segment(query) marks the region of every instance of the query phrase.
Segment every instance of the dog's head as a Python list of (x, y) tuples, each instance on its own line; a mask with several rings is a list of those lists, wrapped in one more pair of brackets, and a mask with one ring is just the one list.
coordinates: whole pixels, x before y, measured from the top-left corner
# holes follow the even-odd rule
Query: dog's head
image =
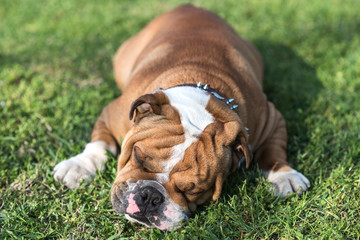
[[(199, 89), (188, 87), (189, 94), (175, 93), (176, 88), (160, 91), (142, 96), (133, 102), (130, 112), (130, 119), (134, 119), (134, 124), (124, 140), (118, 163), (118, 172), (111, 191), (112, 204), (116, 211), (123, 214), (130, 220), (161, 229), (168, 230), (179, 227), (181, 221), (186, 220), (191, 213), (195, 211), (197, 206), (211, 200), (216, 200), (220, 195), (223, 183), (228, 174), (237, 167), (241, 158), (245, 157), (247, 167), (251, 158), (247, 146), (247, 135), (243, 125), (237, 114), (221, 101)], [(192, 98), (197, 98), (197, 94), (201, 94), (200, 104), (196, 106), (191, 104)]]

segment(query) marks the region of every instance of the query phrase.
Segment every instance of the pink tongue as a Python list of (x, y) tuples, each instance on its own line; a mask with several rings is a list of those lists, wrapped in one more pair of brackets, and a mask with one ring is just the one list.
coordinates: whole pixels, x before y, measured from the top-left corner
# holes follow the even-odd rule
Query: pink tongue
[(129, 196), (128, 202), (128, 206), (126, 210), (127, 213), (132, 214), (137, 213), (135, 212), (140, 212), (140, 210), (136, 203), (134, 199), (134, 195), (132, 192)]

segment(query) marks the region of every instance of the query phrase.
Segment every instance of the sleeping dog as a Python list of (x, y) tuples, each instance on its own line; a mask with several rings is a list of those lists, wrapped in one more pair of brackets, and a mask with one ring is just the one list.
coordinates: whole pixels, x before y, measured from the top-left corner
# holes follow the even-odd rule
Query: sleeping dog
[(90, 142), (82, 153), (59, 163), (54, 170), (54, 178), (70, 188), (77, 188), (80, 180), (94, 177), (97, 169), (101, 170), (107, 159), (106, 150), (116, 155), (121, 144), (121, 153), (118, 159), (117, 175), (111, 190), (111, 198), (114, 209), (132, 221), (165, 230), (176, 228), (201, 204), (219, 199), (223, 184), (227, 176), (244, 161), (247, 168), (254, 159), (273, 186), (276, 195), (286, 195), (307, 190), (310, 184), (307, 178), (289, 166), (286, 155), (287, 139), (286, 124), (281, 114), (266, 97), (262, 88), (263, 66), (262, 58), (256, 48), (249, 42), (239, 37), (227, 23), (216, 15), (206, 10), (189, 5), (183, 5), (154, 19), (142, 31), (122, 44), (115, 56), (113, 63), (116, 81), (123, 94), (104, 108), (94, 127)]

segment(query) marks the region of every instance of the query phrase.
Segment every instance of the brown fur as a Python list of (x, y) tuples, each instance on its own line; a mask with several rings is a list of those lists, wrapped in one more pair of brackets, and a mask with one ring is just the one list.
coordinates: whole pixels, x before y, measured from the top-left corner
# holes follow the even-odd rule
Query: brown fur
[[(156, 18), (139, 33), (124, 43), (118, 51), (114, 59), (114, 67), (116, 82), (123, 91), (122, 96), (112, 102), (104, 109), (95, 126), (92, 135), (92, 141), (102, 140), (113, 146), (120, 145), (120, 139), (126, 137), (118, 163), (118, 174), (114, 184), (124, 181), (129, 178), (146, 179), (155, 179), (155, 173), (162, 171), (160, 162), (168, 159), (171, 147), (184, 141), (180, 119), (176, 109), (172, 108), (162, 94), (143, 95), (152, 93), (159, 87), (165, 89), (186, 83), (191, 84), (199, 82), (209, 85), (230, 98), (234, 98), (238, 108), (233, 112), (224, 103), (212, 97), (207, 107), (208, 111), (213, 115), (216, 121), (207, 127), (201, 135), (199, 141), (190, 146), (186, 152), (184, 161), (175, 166), (171, 174), (170, 181), (164, 184), (170, 198), (180, 205), (194, 209), (194, 204), (200, 204), (210, 199), (216, 200), (220, 195), (223, 182), (231, 169), (235, 169), (236, 164), (245, 153), (248, 167), (253, 152), (261, 170), (289, 170), (286, 158), (287, 134), (284, 119), (272, 103), (268, 102), (262, 90), (263, 62), (260, 55), (252, 44), (238, 36), (227, 23), (211, 12), (188, 5), (183, 5)], [(134, 126), (128, 116), (128, 112), (135, 120)], [(135, 143), (138, 156), (134, 156), (134, 147)], [(244, 129), (246, 125), (249, 129), (249, 137)], [(251, 151), (246, 147), (251, 144)], [(148, 167), (153, 172), (148, 172)]]

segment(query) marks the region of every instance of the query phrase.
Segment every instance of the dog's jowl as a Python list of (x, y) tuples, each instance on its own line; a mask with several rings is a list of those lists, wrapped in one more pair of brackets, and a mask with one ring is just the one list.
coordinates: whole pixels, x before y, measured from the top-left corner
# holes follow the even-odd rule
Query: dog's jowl
[(254, 160), (273, 185), (276, 195), (286, 195), (307, 190), (310, 184), (306, 177), (289, 166), (286, 157), (287, 138), (286, 125), (282, 115), (266, 97), (262, 89), (263, 65), (260, 54), (251, 43), (239, 37), (227, 23), (216, 15), (208, 11), (188, 5), (183, 5), (154, 19), (142, 31), (122, 44), (113, 61), (116, 81), (123, 94), (104, 108), (94, 127), (90, 142), (82, 153), (59, 163), (54, 170), (54, 178), (70, 188), (77, 188), (81, 179), (88, 179), (96, 174), (96, 170), (101, 169), (107, 159), (106, 150), (111, 151), (115, 156), (119, 152), (120, 140), (124, 138), (118, 160), (117, 175), (110, 193), (114, 209), (132, 221), (165, 230), (177, 228), (199, 205), (219, 198), (225, 178), (243, 162), (248, 166)]

